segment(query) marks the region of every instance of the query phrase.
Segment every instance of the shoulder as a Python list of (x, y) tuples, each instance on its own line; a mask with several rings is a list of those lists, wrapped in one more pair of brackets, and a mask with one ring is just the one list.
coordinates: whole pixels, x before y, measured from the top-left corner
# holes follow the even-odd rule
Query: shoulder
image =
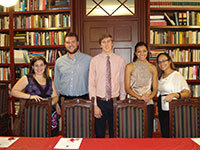
[(134, 62), (132, 62), (126, 65), (126, 71), (128, 72), (132, 72), (135, 67), (136, 63)]
[(148, 66), (151, 72), (155, 73), (156, 71), (157, 73), (157, 69), (156, 66), (148, 62)]
[(89, 59), (93, 58), (87, 54), (86, 54), (82, 52), (80, 52), (80, 55), (88, 59)]
[(80, 52), (78, 56), (80, 58), (78, 58), (81, 62), (82, 60), (82, 64), (83, 62), (85, 65), (85, 63), (89, 64), (91, 60), (92, 57), (88, 55), (81, 52)]
[(128, 64), (127, 63), (126, 68), (134, 68), (136, 64), (135, 62), (132, 62)]
[(113, 57), (114, 57), (122, 61), (124, 61), (123, 57), (117, 54), (113, 53)]
[(180, 72), (176, 71), (175, 72), (174, 70), (173, 75), (179, 78), (184, 78)]
[(65, 59), (65, 58), (67, 54), (63, 55), (58, 58), (57, 57), (56, 64), (57, 64), (64, 59)]

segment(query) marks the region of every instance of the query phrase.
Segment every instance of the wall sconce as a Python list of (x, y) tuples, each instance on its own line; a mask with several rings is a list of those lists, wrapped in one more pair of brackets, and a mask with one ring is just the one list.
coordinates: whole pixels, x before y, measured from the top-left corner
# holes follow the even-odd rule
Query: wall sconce
[(5, 7), (10, 7), (16, 5), (16, 4), (18, 0), (0, 0), (0, 5), (4, 6)]

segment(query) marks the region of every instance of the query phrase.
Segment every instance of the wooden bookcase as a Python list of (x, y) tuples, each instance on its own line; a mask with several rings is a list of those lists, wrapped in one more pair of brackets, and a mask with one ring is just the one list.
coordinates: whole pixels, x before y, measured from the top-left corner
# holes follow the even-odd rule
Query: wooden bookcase
[[(165, 7), (160, 0), (161, 7), (156, 4), (154, 7), (151, 7), (151, 0), (148, 0), (148, 12), (147, 17), (148, 15), (147, 28), (147, 43), (151, 53), (150, 61), (155, 64), (155, 59), (158, 53), (165, 52), (170, 54), (177, 69), (186, 79), (190, 87), (191, 91), (191, 97), (196, 100), (199, 96), (200, 86), (200, 26), (200, 6), (191, 7), (177, 6), (171, 6), (174, 4), (170, 4)], [(166, 13), (175, 25), (171, 25), (173, 24), (165, 17), (164, 13)], [(165, 20), (163, 21), (151, 21), (157, 17), (154, 16), (161, 16), (159, 20)], [(158, 132), (154, 133), (154, 137), (158, 137), (156, 136), (161, 134), (159, 130)], [(155, 22), (165, 22), (167, 25), (161, 25), (161, 23), (157, 23), (155, 26)], [(154, 17), (149, 17), (153, 15)]]
[[(23, 68), (29, 68), (29, 60), (27, 60), (27, 56), (30, 60), (29, 55), (25, 56), (25, 62), (20, 62), (16, 61), (15, 53), (20, 50), (25, 51), (28, 53), (32, 53), (32, 56), (37, 55), (41, 52), (44, 56), (52, 57), (47, 59), (48, 65), (52, 74), (56, 58), (58, 57), (57, 52), (64, 50), (64, 35), (68, 32), (73, 30), (73, 25), (72, 0), (66, 0), (67, 4), (58, 5), (54, 0), (33, 0), (31, 3), (31, 0), (19, 0), (19, 4), (13, 7), (9, 8), (8, 12), (0, 12), (0, 18), (8, 17), (9, 21), (9, 28), (0, 28), (0, 34), (5, 34), (9, 35), (8, 41), (8, 45), (0, 45), (0, 54), (4, 52), (8, 52), (9, 62), (0, 63), (0, 68), (9, 68), (8, 78), (0, 80), (0, 83), (6, 83), (10, 84), (10, 89), (15, 84), (19, 77), (15, 73)], [(14, 117), (15, 115), (15, 99), (10, 96), (11, 102), (10, 106), (11, 108), (10, 115)], [(42, 5), (44, 7), (39, 7)]]

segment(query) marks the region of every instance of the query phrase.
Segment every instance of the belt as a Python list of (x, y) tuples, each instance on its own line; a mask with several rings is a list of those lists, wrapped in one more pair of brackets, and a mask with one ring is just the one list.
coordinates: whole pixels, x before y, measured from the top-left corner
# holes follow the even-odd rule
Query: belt
[(107, 101), (111, 101), (112, 102), (120, 99), (118, 98), (120, 97), (109, 98), (111, 99), (103, 98), (96, 96), (97, 100)]

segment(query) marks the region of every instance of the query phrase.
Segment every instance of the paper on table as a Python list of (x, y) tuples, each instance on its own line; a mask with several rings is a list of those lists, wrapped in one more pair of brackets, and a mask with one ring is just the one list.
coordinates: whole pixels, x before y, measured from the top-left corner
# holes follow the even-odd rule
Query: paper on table
[(200, 145), (200, 138), (192, 138), (193, 141), (199, 145)]
[(82, 141), (82, 138), (61, 138), (58, 142), (54, 148), (57, 149), (79, 149), (80, 145)]
[(19, 137), (0, 137), (0, 148), (8, 148), (8, 147), (19, 139)]

